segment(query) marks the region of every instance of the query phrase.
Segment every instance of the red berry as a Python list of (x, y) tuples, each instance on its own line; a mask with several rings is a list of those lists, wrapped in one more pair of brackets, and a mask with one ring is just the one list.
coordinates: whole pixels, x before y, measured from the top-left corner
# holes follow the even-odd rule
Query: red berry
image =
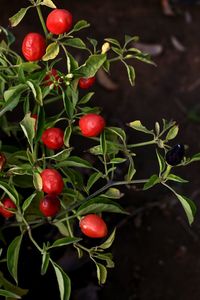
[(64, 183), (62, 177), (58, 171), (54, 169), (47, 169), (43, 170), (41, 174), (40, 173), (42, 180), (42, 189), (45, 193), (50, 194), (58, 195), (59, 194), (62, 192), (64, 185)]
[(94, 137), (99, 135), (104, 129), (105, 125), (105, 121), (103, 117), (99, 115), (90, 113), (92, 114), (89, 114), (85, 115), (79, 119), (79, 126), (81, 131), (84, 136), (89, 137)]
[(94, 83), (95, 81), (95, 77), (92, 77), (88, 78), (80, 78), (79, 81), (79, 87), (83, 89), (87, 89), (91, 87)]
[(56, 215), (59, 211), (61, 206), (60, 203), (60, 201), (56, 196), (52, 195), (46, 195), (42, 200), (41, 198), (40, 203), (39, 208), (42, 214), (47, 217), (52, 217)]
[(41, 59), (45, 53), (46, 49), (46, 43), (45, 39), (41, 34), (37, 33), (30, 33), (25, 36), (25, 37), (22, 44), (22, 52), (25, 58), (29, 61), (36, 61)]
[(0, 206), (0, 214), (1, 214), (6, 218), (10, 218), (15, 214), (11, 211), (8, 210), (10, 209), (15, 209), (16, 207), (16, 206), (13, 201), (9, 198), (5, 198), (2, 202), (3, 206)]
[(41, 138), (43, 143), (50, 149), (56, 150), (60, 149), (63, 146), (64, 142), (63, 140), (64, 136), (64, 132), (59, 128), (55, 128), (55, 127), (53, 128), (49, 128), (44, 131)]
[(54, 9), (48, 16), (46, 21), (46, 25), (49, 31), (52, 33), (57, 35), (62, 34), (69, 31), (71, 29), (72, 25), (72, 15), (68, 10), (62, 9)]
[(104, 221), (101, 217), (95, 214), (88, 214), (81, 219), (79, 225), (82, 232), (84, 234), (89, 237), (94, 238), (102, 238), (106, 236), (108, 232), (106, 223)]
[(58, 71), (56, 69), (52, 68), (48, 74), (44, 77), (44, 84), (45, 86), (49, 86), (54, 83), (59, 81), (60, 77), (58, 74)]
[(4, 153), (1, 152), (0, 155), (0, 171), (2, 171), (3, 170), (6, 163), (6, 155), (5, 157)]

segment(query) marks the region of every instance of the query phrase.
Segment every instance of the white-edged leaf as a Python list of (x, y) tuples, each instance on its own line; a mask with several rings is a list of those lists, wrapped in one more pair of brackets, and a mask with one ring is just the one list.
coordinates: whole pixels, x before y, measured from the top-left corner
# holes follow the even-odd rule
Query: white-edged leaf
[(61, 267), (56, 264), (56, 263), (51, 260), (51, 262), (53, 266), (57, 279), (58, 284), (60, 293), (60, 300), (68, 300), (70, 299), (71, 291), (71, 283), (70, 279), (67, 275), (62, 269)]
[(21, 8), (15, 15), (10, 18), (9, 19), (9, 20), (11, 27), (14, 27), (18, 25), (24, 17), (26, 14), (26, 12), (33, 6), (29, 6), (25, 8)]
[(7, 267), (10, 273), (18, 285), (18, 274), (17, 276), (18, 270), (18, 265), (19, 253), (22, 240), (23, 236), (24, 235), (19, 235), (21, 236), (17, 236), (11, 243), (8, 248), (7, 253)]
[(153, 131), (151, 130), (149, 130), (144, 126), (142, 124), (139, 120), (135, 120), (137, 121), (130, 122), (128, 125), (132, 128), (138, 131), (139, 131), (149, 134), (153, 134)]
[(107, 239), (105, 242), (98, 246), (98, 247), (102, 249), (106, 249), (110, 248), (114, 241), (116, 232), (116, 227), (111, 234)]
[(32, 147), (34, 136), (35, 138), (35, 119), (31, 117), (31, 114), (29, 113), (27, 113), (24, 118), (20, 123), (20, 125), (28, 141), (30, 146)]
[(52, 42), (54, 43), (49, 44), (47, 48), (46, 47), (46, 52), (42, 59), (44, 61), (46, 61), (54, 59), (58, 56), (60, 48), (59, 49), (59, 44), (56, 42)]
[(171, 175), (170, 173), (167, 177), (167, 180), (169, 180), (182, 183), (186, 183), (189, 181), (187, 180), (186, 180), (176, 175), (171, 173)]
[(56, 6), (53, 2), (52, 0), (43, 0), (41, 3), (41, 5), (44, 5), (51, 8), (56, 8)]

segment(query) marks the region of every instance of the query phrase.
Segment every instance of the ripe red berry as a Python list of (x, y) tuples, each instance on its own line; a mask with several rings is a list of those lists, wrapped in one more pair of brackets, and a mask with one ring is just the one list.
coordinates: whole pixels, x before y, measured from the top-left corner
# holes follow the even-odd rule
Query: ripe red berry
[(84, 136), (89, 137), (94, 137), (99, 135), (104, 129), (105, 125), (105, 121), (103, 117), (99, 115), (90, 113), (92, 114), (89, 114), (85, 115), (79, 119), (79, 126), (81, 131)]
[(6, 218), (10, 218), (15, 214), (11, 211), (8, 210), (10, 209), (15, 209), (16, 207), (16, 206), (13, 201), (9, 198), (5, 198), (2, 202), (3, 206), (0, 206), (0, 214), (1, 214)]
[(108, 232), (107, 226), (103, 219), (99, 216), (95, 214), (89, 214), (85, 216), (80, 220), (79, 225), (82, 232), (84, 234), (89, 237), (94, 238), (102, 238), (106, 236)]
[(58, 171), (54, 169), (46, 169), (42, 171), (40, 175), (41, 175), (42, 181), (42, 189), (45, 193), (50, 194), (57, 195), (61, 193), (63, 189), (64, 185), (64, 183), (62, 177)]
[(42, 142), (50, 149), (57, 150), (61, 148), (63, 146), (64, 142), (63, 140), (64, 136), (64, 132), (60, 128), (52, 127), (54, 128), (49, 128), (44, 131), (41, 138)]
[(44, 85), (46, 86), (50, 86), (51, 84), (59, 81), (60, 77), (58, 74), (58, 71), (56, 69), (52, 68), (48, 74), (44, 77)]
[(61, 205), (60, 206), (60, 201), (56, 196), (52, 195), (47, 195), (42, 199), (41, 198), (40, 203), (39, 208), (42, 214), (46, 217), (53, 217), (59, 212)]
[(6, 155), (5, 157), (4, 153), (1, 152), (0, 155), (0, 171), (2, 171), (3, 170), (6, 163)]
[(79, 81), (79, 87), (83, 89), (87, 89), (91, 87), (94, 83), (95, 81), (95, 77), (92, 77), (88, 78), (80, 78)]
[(57, 35), (62, 34), (69, 31), (71, 29), (72, 25), (72, 15), (68, 10), (62, 9), (54, 9), (48, 16), (46, 21), (46, 25), (49, 31), (52, 33)]
[(25, 58), (29, 61), (36, 61), (41, 59), (45, 53), (46, 49), (46, 43), (45, 39), (41, 34), (37, 33), (30, 33), (25, 36), (25, 37), (22, 44), (22, 52)]

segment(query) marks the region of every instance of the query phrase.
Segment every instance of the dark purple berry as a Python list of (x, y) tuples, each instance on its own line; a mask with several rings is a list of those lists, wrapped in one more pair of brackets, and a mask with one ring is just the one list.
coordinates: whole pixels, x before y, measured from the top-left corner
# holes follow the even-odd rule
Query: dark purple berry
[(166, 160), (169, 165), (174, 166), (180, 164), (184, 156), (185, 151), (184, 149), (184, 145), (180, 144), (175, 145), (171, 150), (169, 150), (166, 154)]

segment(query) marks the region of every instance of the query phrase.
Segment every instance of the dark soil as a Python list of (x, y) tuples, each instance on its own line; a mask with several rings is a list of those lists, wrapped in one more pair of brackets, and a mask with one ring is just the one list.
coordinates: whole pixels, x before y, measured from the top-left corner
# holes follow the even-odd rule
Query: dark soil
[[(85, 33), (89, 36), (97, 38), (101, 43), (105, 37), (112, 37), (123, 41), (124, 34), (139, 35), (142, 42), (150, 44), (154, 43), (163, 45), (163, 53), (154, 59), (158, 67), (134, 62), (136, 70), (136, 86), (132, 89), (128, 82), (126, 73), (123, 66), (117, 63), (112, 68), (112, 79), (119, 84), (119, 89), (113, 92), (109, 92), (97, 84), (95, 88), (96, 92), (96, 105), (102, 106), (108, 124), (124, 124), (137, 119), (150, 128), (154, 126), (155, 121), (160, 121), (164, 118), (176, 120), (180, 127), (179, 138), (174, 142), (180, 142), (189, 146), (188, 155), (200, 151), (200, 117), (197, 113), (200, 89), (200, 41), (199, 37), (200, 19), (200, 6), (187, 4), (177, 3), (174, 8), (176, 13), (175, 17), (167, 17), (163, 15), (159, 0), (109, 0), (105, 1), (87, 0), (65, 1), (57, 0), (57, 4), (72, 11), (76, 20), (86, 18), (93, 26)], [(103, 288), (98, 288), (95, 276), (95, 268), (86, 262), (81, 262), (78, 269), (74, 268), (71, 274), (74, 283), (72, 299), (91, 300), (99, 299), (130, 300), (200, 300), (200, 242), (199, 237), (200, 231), (199, 212), (192, 227), (188, 226), (186, 218), (180, 205), (168, 191), (158, 188), (154, 188), (146, 193), (129, 190), (121, 201), (133, 215), (126, 218), (112, 217), (118, 225), (116, 240), (112, 249), (116, 265), (109, 273), (107, 282)], [(179, 171), (179, 174), (191, 182), (183, 186), (178, 185), (174, 186), (179, 192), (186, 195), (194, 200), (198, 207), (200, 194), (199, 163)], [(143, 178), (156, 172), (155, 167), (155, 155), (150, 148), (145, 151), (138, 152), (138, 160), (137, 164), (138, 178)], [(6, 27), (8, 17), (16, 12), (19, 1), (15, 0), (9, 1), (1, 0), (1, 23)], [(34, 18), (29, 14), (25, 19), (24, 23), (14, 30), (18, 37), (16, 47), (20, 47), (23, 35), (27, 32), (35, 30)], [(185, 51), (181, 52), (175, 48), (172, 42), (172, 37), (176, 37), (185, 47)], [(146, 138), (129, 130), (130, 141), (136, 142)], [(57, 299), (55, 295), (49, 294), (47, 299)], [(26, 4), (27, 1), (20, 1), (20, 6)], [(50, 288), (46, 280), (46, 292)]]

